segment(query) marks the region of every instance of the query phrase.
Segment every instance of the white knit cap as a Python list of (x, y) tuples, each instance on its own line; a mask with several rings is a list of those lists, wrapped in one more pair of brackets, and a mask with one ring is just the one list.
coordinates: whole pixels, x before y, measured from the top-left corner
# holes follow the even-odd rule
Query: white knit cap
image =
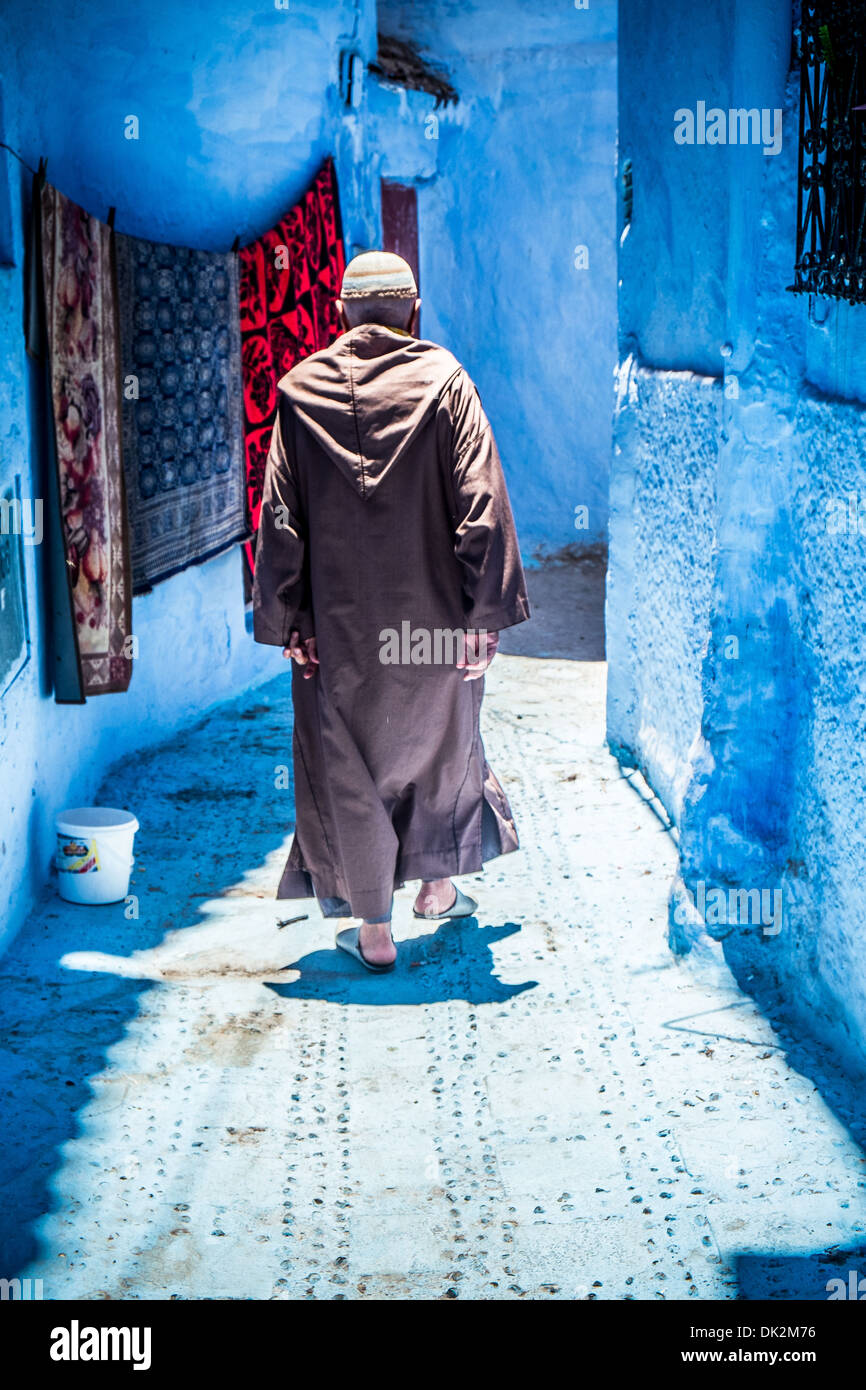
[(395, 254), (381, 251), (369, 251), (356, 256), (346, 267), (342, 283), (341, 298), (345, 300), (376, 297), (413, 299), (417, 297), (417, 287), (413, 273), (407, 262)]

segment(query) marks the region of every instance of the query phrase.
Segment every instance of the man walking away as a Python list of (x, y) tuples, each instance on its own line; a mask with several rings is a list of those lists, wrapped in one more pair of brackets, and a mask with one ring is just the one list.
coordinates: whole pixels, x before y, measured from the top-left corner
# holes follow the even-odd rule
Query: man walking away
[(256, 560), (253, 631), (257, 641), (279, 646), (293, 659), (294, 761), (297, 825), (278, 898), (317, 897), (324, 916), (360, 918), (361, 925), (339, 932), (336, 943), (374, 971), (392, 969), (396, 954), (391, 928), (393, 891), (406, 881), (421, 880), (414, 913), (429, 920), (471, 915), (478, 905), (451, 882), (451, 876), (476, 872), (491, 858), (517, 849), (518, 841), (509, 801), (486, 761), (479, 730), (484, 673), (497, 648), (499, 631), (530, 617), (510, 503), (493, 434), (472, 381), (449, 351), (414, 336), (420, 303), (410, 266), (394, 255), (371, 251), (352, 260), (345, 273), (339, 310), (345, 332), (333, 345), (299, 362), (279, 383), (279, 403), (266, 470)]

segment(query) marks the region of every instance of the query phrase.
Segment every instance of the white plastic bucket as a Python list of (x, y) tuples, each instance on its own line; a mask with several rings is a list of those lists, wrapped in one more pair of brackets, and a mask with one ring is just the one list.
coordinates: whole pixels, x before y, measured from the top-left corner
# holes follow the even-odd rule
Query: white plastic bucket
[(61, 812), (55, 819), (57, 845), (55, 861), (58, 873), (58, 887), (61, 897), (72, 902), (90, 904), (106, 904), (122, 900), (127, 896), (132, 865), (134, 836), (139, 827), (137, 819), (130, 812), (106, 807), (83, 807)]

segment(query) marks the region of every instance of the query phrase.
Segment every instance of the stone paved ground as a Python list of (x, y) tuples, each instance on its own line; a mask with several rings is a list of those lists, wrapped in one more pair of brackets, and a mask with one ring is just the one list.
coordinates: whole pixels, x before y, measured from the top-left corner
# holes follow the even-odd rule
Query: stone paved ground
[[(141, 821), (134, 886), (140, 913), (66, 906), (49, 889), (0, 966), (3, 1010), (2, 1274), (42, 1277), (45, 1298), (277, 1298), (672, 1299), (825, 1297), (825, 1279), (845, 1272), (866, 1240), (866, 1178), (862, 1153), (845, 1124), (845, 1085), (824, 1067), (821, 1095), (807, 1069), (795, 1070), (770, 1025), (737, 987), (712, 943), (679, 960), (666, 947), (666, 904), (676, 851), (657, 808), (622, 773), (603, 745), (604, 666), (600, 656), (597, 575), (571, 569), (535, 575), (536, 631), (515, 632), (490, 673), (484, 726), (488, 754), (512, 798), (524, 848), (462, 884), (482, 900), (477, 921), (434, 928), (410, 918), (411, 889), (398, 895), (399, 973), (375, 979), (332, 949), (332, 929), (310, 904), (277, 904), (272, 897), (290, 823), (291, 793), (274, 785), (289, 746), (288, 680), (278, 679), (110, 775), (100, 800), (133, 808)], [(307, 909), (308, 921), (279, 925)]]

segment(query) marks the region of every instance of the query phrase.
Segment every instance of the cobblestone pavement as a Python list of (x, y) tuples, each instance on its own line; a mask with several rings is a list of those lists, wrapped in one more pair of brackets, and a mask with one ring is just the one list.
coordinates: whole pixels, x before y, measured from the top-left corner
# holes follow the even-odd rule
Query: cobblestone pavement
[(139, 907), (75, 908), (47, 892), (3, 962), (3, 1274), (42, 1278), (45, 1298), (322, 1299), (388, 1298), (569, 1299), (826, 1298), (825, 1280), (845, 1273), (866, 1238), (866, 1178), (861, 1150), (844, 1121), (844, 1081), (825, 1068), (822, 1083), (793, 1066), (780, 1039), (733, 979), (712, 943), (677, 960), (666, 947), (666, 905), (676, 854), (661, 811), (619, 768), (603, 746), (604, 667), (594, 633), (572, 653), (557, 615), (576, 600), (574, 571), (536, 576), (537, 639), (515, 632), (490, 672), (484, 725), (488, 755), (511, 796), (524, 848), (462, 884), (481, 899), (477, 921), (434, 928), (411, 918), (411, 888), (400, 893), (394, 929), (400, 944), (397, 974), (373, 978), (333, 949), (332, 929), (312, 904), (276, 903), (272, 897), (291, 822), (291, 793), (277, 784), (290, 747), (288, 681), (282, 676), (111, 774), (100, 800), (134, 809), (141, 822), (133, 886)]

